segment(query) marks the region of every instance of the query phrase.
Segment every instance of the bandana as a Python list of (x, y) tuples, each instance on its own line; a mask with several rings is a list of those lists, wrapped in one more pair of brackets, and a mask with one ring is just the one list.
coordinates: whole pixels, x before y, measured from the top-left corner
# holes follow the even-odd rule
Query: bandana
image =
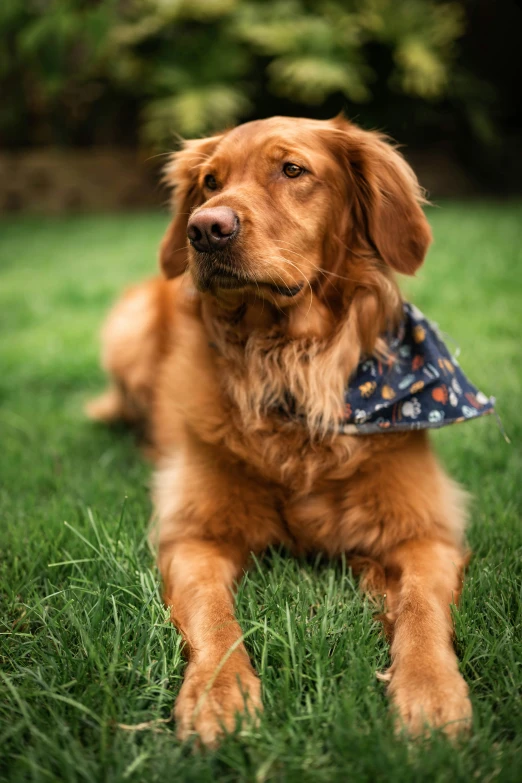
[(495, 400), (478, 390), (466, 377), (444, 343), (437, 325), (431, 322), (412, 304), (403, 303), (404, 317), (397, 334), (387, 340), (389, 359), (383, 361), (373, 358), (362, 361), (350, 379), (345, 395), (345, 415), (340, 424), (340, 433), (358, 433), (362, 434), (436, 428), (493, 413)]

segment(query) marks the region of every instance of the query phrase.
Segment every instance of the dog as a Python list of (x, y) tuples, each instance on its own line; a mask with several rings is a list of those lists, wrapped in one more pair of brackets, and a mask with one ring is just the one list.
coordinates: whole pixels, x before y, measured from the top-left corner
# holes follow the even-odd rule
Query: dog
[[(391, 665), (384, 677), (397, 726), (414, 736), (439, 727), (452, 737), (469, 728), (473, 710), (453, 647), (451, 605), (457, 602), (467, 555), (465, 538), (467, 495), (441, 468), (430, 446), (428, 427), (444, 421), (444, 410), (430, 411), (423, 426), (420, 395), (436, 380), (440, 405), (449, 406), (460, 387), (451, 359), (414, 354), (405, 375), (399, 365), (410, 349), (396, 335), (408, 328), (413, 348), (426, 343), (431, 327), (413, 308), (406, 312), (395, 274), (413, 275), (422, 264), (432, 237), (423, 209), (424, 196), (412, 169), (384, 135), (361, 129), (341, 116), (329, 121), (277, 117), (250, 122), (219, 135), (188, 142), (169, 158), (165, 178), (173, 190), (174, 215), (160, 246), (161, 276), (130, 289), (111, 311), (103, 331), (103, 365), (112, 379), (108, 390), (88, 407), (91, 418), (106, 421), (121, 419), (145, 426), (154, 455), (153, 497), (158, 526), (158, 563), (172, 620), (184, 637), (189, 666), (174, 709), (180, 739), (197, 734), (201, 743), (211, 746), (236, 725), (237, 714), (255, 719), (262, 709), (260, 682), (250, 662), (234, 612), (233, 589), (252, 554), (279, 545), (298, 555), (320, 551), (333, 558), (345, 554), (363, 575), (364, 588), (385, 597), (384, 621), (391, 640)], [(395, 367), (406, 382), (395, 386), (386, 380)], [(470, 392), (477, 404), (464, 407), (477, 413), (485, 401)], [(396, 401), (409, 382), (408, 399)], [(363, 383), (354, 385), (353, 378), (363, 372)]]

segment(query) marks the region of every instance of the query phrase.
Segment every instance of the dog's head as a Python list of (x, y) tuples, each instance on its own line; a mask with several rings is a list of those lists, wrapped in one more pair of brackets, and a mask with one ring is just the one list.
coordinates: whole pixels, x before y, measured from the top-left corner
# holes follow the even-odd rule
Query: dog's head
[(189, 268), (198, 290), (216, 293), (225, 290), (247, 291), (276, 302), (280, 306), (292, 304), (308, 291), (325, 292), (329, 280), (340, 281), (348, 277), (353, 260), (369, 259), (382, 268), (412, 275), (423, 261), (432, 236), (421, 206), (424, 200), (415, 176), (401, 155), (381, 134), (362, 130), (341, 117), (328, 122), (276, 117), (248, 123), (213, 138), (185, 142), (183, 149), (173, 155), (167, 169), (167, 179), (174, 188), (175, 216), (161, 245), (160, 260), (166, 277), (174, 277)]

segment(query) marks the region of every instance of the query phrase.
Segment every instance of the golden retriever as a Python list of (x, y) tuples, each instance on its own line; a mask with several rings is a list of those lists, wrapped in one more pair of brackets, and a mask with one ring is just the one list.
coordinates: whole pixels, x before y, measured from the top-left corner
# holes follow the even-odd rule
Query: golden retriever
[(345, 391), (354, 370), (365, 357), (386, 357), (386, 334), (399, 328), (403, 304), (394, 273), (413, 274), (422, 263), (432, 239), (417, 179), (401, 155), (378, 133), (361, 130), (341, 116), (328, 122), (277, 117), (245, 124), (220, 135), (188, 142), (170, 159), (165, 176), (172, 187), (175, 213), (160, 247), (163, 276), (129, 290), (111, 312), (104, 330), (103, 364), (113, 380), (109, 390), (88, 407), (91, 417), (102, 420), (123, 419), (146, 423), (155, 457), (154, 502), (158, 523), (159, 566), (171, 617), (185, 639), (189, 663), (174, 711), (181, 739), (195, 732), (204, 744), (214, 745), (223, 731), (233, 729), (237, 713), (253, 717), (262, 709), (260, 682), (250, 662), (234, 612), (233, 588), (252, 554), (281, 544), (293, 553), (324, 552), (329, 556), (357, 556), (353, 563), (365, 566), (364, 586), (385, 596), (385, 623), (391, 639), (391, 665), (385, 677), (397, 723), (413, 735), (438, 726), (452, 736), (470, 724), (471, 706), (452, 643), (451, 604), (458, 599), (464, 562), (465, 493), (445, 474), (433, 453), (426, 430), (364, 434), (340, 431)]

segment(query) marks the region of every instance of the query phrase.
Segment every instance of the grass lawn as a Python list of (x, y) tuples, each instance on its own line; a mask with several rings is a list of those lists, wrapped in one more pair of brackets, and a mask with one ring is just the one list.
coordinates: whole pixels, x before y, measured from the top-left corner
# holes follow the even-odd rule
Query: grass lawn
[(522, 210), (520, 204), (450, 204), (429, 211), (436, 240), (426, 265), (415, 281), (404, 281), (409, 296), (461, 345), (461, 364), (478, 386), (498, 398), (498, 409), (512, 444), (507, 445), (492, 417), (436, 432), (436, 445), (451, 472), (475, 495), (468, 540), (474, 553), (456, 622), (456, 640), (462, 671), (470, 685), (475, 714), (473, 735), (456, 751), (440, 735), (412, 746), (393, 737), (382, 683), (374, 675), (387, 666), (388, 653), (371, 605), (360, 598), (355, 582), (339, 563), (295, 561), (272, 552), (242, 581), (237, 609), (251, 656), (263, 679), (265, 715), (259, 728), (227, 739), (217, 752), (196, 755), (178, 744), (168, 717), (185, 668), (178, 634), (169, 624), (159, 596), (158, 575), (144, 535), (151, 511), (148, 490), (150, 470), (128, 432), (102, 429), (83, 419), (82, 404), (104, 384), (98, 365), (98, 329), (107, 307), (122, 285), (155, 271), (156, 249), (167, 219), (157, 214), (52, 219), (18, 219), (0, 224), (0, 620), (0, 778), (12, 781), (375, 781), (520, 781), (522, 777), (522, 562), (522, 315)]

